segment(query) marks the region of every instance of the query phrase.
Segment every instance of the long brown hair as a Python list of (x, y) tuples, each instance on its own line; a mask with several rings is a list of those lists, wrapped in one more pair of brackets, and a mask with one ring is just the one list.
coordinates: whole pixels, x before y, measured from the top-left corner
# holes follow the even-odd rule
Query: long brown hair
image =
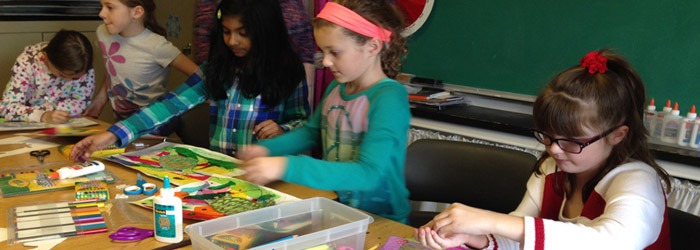
[[(624, 57), (606, 49), (598, 51), (607, 61), (608, 70), (603, 73), (589, 73), (588, 69), (579, 65), (569, 68), (552, 79), (541, 94), (537, 98), (533, 107), (533, 115), (535, 126), (539, 129), (552, 134), (565, 135), (572, 137), (584, 135), (584, 127), (601, 132), (616, 126), (623, 125), (629, 126), (629, 130), (623, 141), (614, 146), (610, 155), (597, 175), (584, 184), (582, 193), (584, 202), (593, 190), (595, 186), (608, 172), (631, 159), (635, 159), (650, 165), (670, 188), (670, 180), (668, 175), (660, 166), (656, 164), (649, 150), (647, 140), (648, 132), (643, 125), (643, 114), (645, 98), (645, 87), (637, 72)], [(564, 184), (566, 196), (570, 198), (574, 184), (573, 174), (564, 173)], [(545, 152), (540, 158), (533, 171), (537, 174), (542, 174), (540, 166), (550, 155)], [(556, 183), (554, 189), (561, 193)]]
[(138, 6), (142, 6), (144, 9), (144, 17), (143, 21), (145, 27), (153, 32), (162, 36), (166, 37), (166, 29), (158, 24), (156, 20), (155, 13), (156, 6), (153, 0), (121, 0), (119, 1), (131, 9)]
[[(336, 0), (335, 2), (348, 8), (379, 27), (386, 29), (392, 32), (388, 48), (384, 47), (380, 53), (383, 72), (390, 78), (395, 78), (400, 72), (402, 64), (402, 60), (406, 55), (408, 51), (405, 38), (400, 34), (404, 28), (404, 20), (402, 15), (396, 6), (386, 1), (370, 0)], [(343, 28), (344, 33), (353, 38), (360, 45), (364, 44), (372, 38), (360, 34), (345, 28)], [(331, 25), (337, 25), (323, 19), (315, 18), (312, 22), (314, 28), (318, 28)]]

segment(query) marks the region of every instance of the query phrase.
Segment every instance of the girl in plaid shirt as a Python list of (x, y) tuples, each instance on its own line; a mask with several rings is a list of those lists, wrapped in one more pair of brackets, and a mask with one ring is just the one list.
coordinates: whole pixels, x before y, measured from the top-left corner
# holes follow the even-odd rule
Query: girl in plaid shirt
[(279, 4), (274, 0), (223, 0), (219, 6), (217, 12), (217, 22), (212, 33), (209, 59), (177, 89), (130, 117), (113, 125), (106, 132), (88, 137), (77, 143), (71, 155), (73, 159), (87, 159), (91, 153), (114, 143), (120, 146), (125, 146), (131, 141), (210, 98), (210, 149), (231, 155), (238, 149), (258, 140), (274, 137), (301, 125), (310, 112), (302, 62), (293, 48), (285, 27)]

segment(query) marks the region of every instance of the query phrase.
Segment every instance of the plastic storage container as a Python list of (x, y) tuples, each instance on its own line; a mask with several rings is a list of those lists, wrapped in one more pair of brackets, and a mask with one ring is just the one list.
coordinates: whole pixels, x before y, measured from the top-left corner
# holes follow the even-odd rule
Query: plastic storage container
[(369, 223), (373, 222), (373, 217), (356, 209), (325, 198), (318, 197), (294, 202), (263, 208), (192, 224), (186, 227), (185, 232), (191, 237), (193, 249), (303, 249), (326, 245), (336, 248), (357, 250), (364, 249), (365, 235)]

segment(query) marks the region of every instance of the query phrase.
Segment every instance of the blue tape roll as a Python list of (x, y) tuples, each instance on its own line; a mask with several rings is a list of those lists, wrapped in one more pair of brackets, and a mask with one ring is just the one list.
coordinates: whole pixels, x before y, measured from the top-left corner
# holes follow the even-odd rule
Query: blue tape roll
[(140, 194), (142, 193), (142, 189), (140, 187), (136, 186), (129, 186), (124, 189), (124, 193), (128, 195), (133, 195)]
[(157, 189), (158, 189), (156, 185), (152, 183), (146, 183), (144, 184), (143, 185), (143, 194), (147, 195), (151, 195), (155, 193), (156, 193)]

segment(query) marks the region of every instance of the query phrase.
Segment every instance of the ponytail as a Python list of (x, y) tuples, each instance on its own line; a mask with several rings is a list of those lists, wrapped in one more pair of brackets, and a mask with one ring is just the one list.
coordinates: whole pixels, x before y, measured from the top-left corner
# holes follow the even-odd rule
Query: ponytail
[(130, 8), (134, 8), (141, 5), (144, 10), (144, 14), (143, 23), (145, 27), (153, 32), (162, 36), (166, 37), (167, 35), (166, 29), (158, 24), (156, 20), (155, 13), (156, 6), (153, 0), (120, 0), (123, 4)]

